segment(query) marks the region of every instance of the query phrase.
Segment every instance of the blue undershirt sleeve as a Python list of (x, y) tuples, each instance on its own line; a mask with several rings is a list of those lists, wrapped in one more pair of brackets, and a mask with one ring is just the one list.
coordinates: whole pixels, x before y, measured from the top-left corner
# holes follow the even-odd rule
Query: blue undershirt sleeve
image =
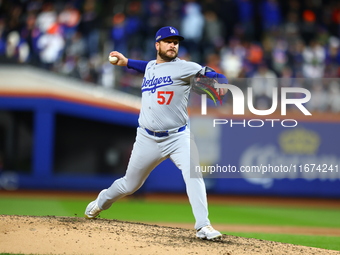
[(215, 72), (206, 72), (205, 74), (207, 77), (217, 79), (217, 81), (221, 84), (228, 84), (228, 79), (222, 74)]
[(148, 61), (138, 60), (128, 59), (127, 67), (130, 69), (133, 69), (141, 73), (145, 73), (145, 70), (148, 63)]

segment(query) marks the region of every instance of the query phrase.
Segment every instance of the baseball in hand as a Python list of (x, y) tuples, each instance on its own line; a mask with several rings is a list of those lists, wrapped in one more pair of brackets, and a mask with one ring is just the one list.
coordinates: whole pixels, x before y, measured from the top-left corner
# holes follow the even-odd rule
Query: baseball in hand
[(114, 64), (118, 62), (118, 58), (114, 56), (112, 57), (113, 56), (109, 56), (108, 60), (110, 60), (108, 61)]

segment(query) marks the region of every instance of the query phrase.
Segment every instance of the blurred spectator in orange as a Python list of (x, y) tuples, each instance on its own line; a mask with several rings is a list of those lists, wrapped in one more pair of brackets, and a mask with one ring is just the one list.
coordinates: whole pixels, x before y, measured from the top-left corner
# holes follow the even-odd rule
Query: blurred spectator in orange
[(49, 2), (45, 3), (44, 3), (41, 11), (38, 15), (36, 21), (36, 26), (39, 28), (40, 32), (44, 33), (54, 25), (57, 21), (57, 13), (54, 7), (53, 3)]
[(334, 1), (333, 4), (332, 8), (331, 17), (332, 24), (330, 28), (332, 34), (338, 36), (339, 38), (340, 34), (340, 2), (338, 1)]
[(52, 25), (52, 26), (48, 28), (44, 34), (40, 36), (37, 42), (37, 46), (40, 52), (40, 59), (42, 63), (44, 68), (48, 70), (53, 70), (54, 67), (57, 62), (61, 59), (65, 44), (64, 40), (61, 34), (60, 28), (59, 27), (56, 23)]
[(261, 63), (263, 58), (263, 52), (261, 46), (257, 44), (253, 43), (248, 43), (246, 59), (252, 64), (255, 65), (257, 65)]
[(316, 22), (316, 17), (315, 13), (311, 10), (308, 9), (303, 11), (303, 18), (301, 28), (301, 35), (304, 41), (307, 45), (315, 38), (317, 29)]

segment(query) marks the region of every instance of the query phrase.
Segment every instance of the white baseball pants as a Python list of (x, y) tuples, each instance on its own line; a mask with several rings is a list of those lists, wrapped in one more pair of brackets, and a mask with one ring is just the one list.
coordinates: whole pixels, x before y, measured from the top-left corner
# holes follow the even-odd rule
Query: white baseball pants
[(138, 190), (143, 184), (153, 169), (165, 159), (170, 158), (181, 171), (186, 185), (186, 190), (196, 223), (195, 224), (195, 229), (199, 229), (210, 224), (208, 217), (207, 198), (205, 184), (203, 179), (199, 173), (195, 173), (195, 166), (199, 166), (199, 159), (196, 145), (190, 134), (190, 130), (187, 128), (181, 132), (171, 134), (165, 137), (157, 137), (150, 135), (142, 128), (138, 126), (136, 140), (130, 158), (125, 176), (115, 181), (98, 199), (98, 204), (101, 209), (105, 210), (109, 208), (114, 202), (123, 197), (131, 194)]

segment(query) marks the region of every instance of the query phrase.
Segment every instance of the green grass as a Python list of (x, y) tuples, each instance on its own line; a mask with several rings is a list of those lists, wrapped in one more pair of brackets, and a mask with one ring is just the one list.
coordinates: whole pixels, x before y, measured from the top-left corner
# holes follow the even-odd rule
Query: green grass
[[(295, 226), (328, 227), (340, 228), (340, 222), (339, 217), (340, 213), (339, 209), (292, 208), (263, 206), (259, 207), (253, 206), (217, 205), (209, 205), (210, 218), (213, 223), (230, 224), (262, 225)], [(110, 209), (101, 213), (102, 218), (115, 219), (133, 221), (193, 222), (192, 212), (189, 203), (171, 203), (149, 202), (133, 199), (117, 201)], [(39, 216), (51, 215), (60, 216), (74, 216), (83, 217), (84, 210), (90, 200), (54, 199), (56, 198), (45, 199), (7, 198), (0, 198), (0, 214), (36, 215)]]
[[(292, 226), (329, 227), (340, 228), (340, 209), (301, 208), (295, 207), (263, 206), (259, 207), (250, 205), (239, 206), (241, 205), (220, 205), (210, 204), (209, 208), (210, 220), (215, 224), (271, 225), (280, 226)], [(194, 219), (192, 213), (189, 203), (183, 203), (147, 202), (143, 200), (131, 199), (125, 199), (117, 202), (108, 210), (101, 212), (101, 218), (146, 222), (173, 222), (194, 223)], [(12, 198), (0, 197), (0, 214), (17, 215), (29, 215), (44, 216), (48, 215), (61, 216), (71, 216), (82, 217), (85, 209), (87, 205), (93, 198), (87, 200), (83, 199), (76, 200), (72, 199), (58, 199), (54, 198), (48, 199), (34, 198), (30, 199), (26, 198)], [(248, 233), (230, 233), (234, 235), (282, 242), (329, 249), (340, 250), (340, 237), (318, 236), (311, 236), (280, 234)]]
[[(0, 253), (0, 255), (27, 255), (27, 254), (15, 253)], [(41, 254), (28, 254), (29, 255), (43, 255)], [(45, 255), (49, 255), (51, 254), (47, 254)]]
[(210, 213), (217, 223), (231, 223), (236, 224), (259, 225), (268, 225), (291, 226), (329, 227), (333, 227), (340, 228), (340, 219), (339, 221), (340, 210), (330, 209), (308, 208), (299, 208), (275, 207), (263, 206), (259, 207), (255, 206), (221, 206), (215, 205), (210, 207)]
[(330, 236), (303, 235), (281, 234), (255, 233), (233, 232), (222, 232), (225, 234), (249, 238), (253, 238), (272, 241), (306, 246), (326, 249), (333, 250), (340, 250), (340, 237)]
[(57, 199), (53, 198), (49, 199), (43, 199), (33, 198), (29, 199), (25, 198), (0, 198), (0, 214), (6, 214), (11, 215), (15, 214), (20, 215), (29, 215), (44, 216), (48, 215), (63, 216), (75, 216), (75, 214), (82, 213), (78, 216), (83, 216), (83, 207), (85, 211), (85, 209), (87, 202), (79, 200), (63, 199)]
[(25, 254), (21, 254), (7, 253), (0, 253), (0, 255), (23, 255)]
[[(228, 224), (266, 225), (293, 226), (329, 227), (336, 227), (340, 228), (340, 222), (339, 220), (340, 210), (328, 209), (295, 208), (275, 207), (237, 206), (209, 205), (210, 220), (215, 223)], [(108, 211), (103, 212), (103, 217), (128, 220), (149, 221), (188, 222), (193, 222), (190, 204), (161, 203), (137, 201), (125, 201), (114, 204)], [(152, 211), (152, 217), (149, 216)]]

